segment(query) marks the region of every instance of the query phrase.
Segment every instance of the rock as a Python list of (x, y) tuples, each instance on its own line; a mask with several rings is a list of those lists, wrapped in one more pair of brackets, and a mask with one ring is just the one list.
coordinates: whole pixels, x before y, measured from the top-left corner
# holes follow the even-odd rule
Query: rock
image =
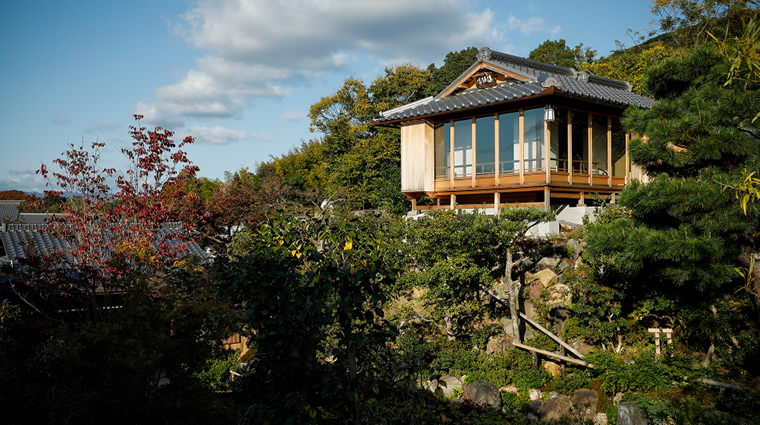
[(565, 322), (568, 318), (568, 311), (563, 304), (558, 304), (551, 308), (548, 314), (549, 321), (553, 327), (553, 329), (556, 334), (560, 334), (563, 328)]
[(443, 393), (444, 397), (452, 397), (454, 394), (454, 389), (457, 388), (462, 389), (462, 383), (458, 378), (451, 376), (447, 375), (431, 382), (430, 389), (433, 392), (435, 392), (437, 388), (441, 388)]
[(512, 393), (519, 394), (519, 388), (516, 386), (511, 384), (501, 388), (500, 391), (502, 391)]
[(487, 344), (486, 349), (486, 354), (498, 353), (502, 353), (509, 349), (513, 348), (509, 338), (499, 337), (490, 337)]
[(604, 413), (598, 413), (594, 418), (594, 425), (608, 425), (608, 419), (606, 414)]
[(578, 405), (578, 410), (584, 412), (583, 418), (592, 418), (597, 414), (598, 396), (597, 392), (590, 390), (581, 389), (574, 391), (571, 400)]
[(558, 392), (552, 391), (548, 393), (548, 396), (550, 400), (555, 398), (560, 394), (556, 393)]
[(550, 361), (544, 361), (543, 366), (546, 371), (547, 372), (554, 377), (556, 377), (560, 376), (561, 368), (561, 366), (557, 363)]
[(574, 268), (575, 264), (576, 263), (572, 260), (567, 258), (563, 258), (565, 259), (562, 259), (557, 267), (558, 270), (563, 271), (566, 269), (570, 268)]
[(564, 284), (557, 283), (552, 285), (547, 288), (549, 295), (547, 299), (547, 304), (552, 305), (562, 304), (566, 306), (570, 304), (572, 298), (571, 297), (570, 288)]
[(559, 395), (558, 396), (548, 401), (540, 408), (538, 416), (540, 421), (550, 424), (559, 424), (562, 417), (568, 415), (569, 412), (572, 406), (572, 401), (567, 396)]
[(535, 280), (525, 288), (525, 294), (533, 301), (538, 303), (541, 299), (541, 295), (543, 291), (544, 287), (540, 281)]
[(544, 403), (542, 399), (538, 399), (530, 402), (528, 406), (529, 412), (534, 414), (537, 416), (540, 410)]
[(534, 267), (535, 263), (529, 258), (524, 258), (523, 260), (519, 262), (517, 267), (518, 271), (526, 271), (530, 270)]
[(566, 247), (572, 249), (573, 253), (573, 260), (577, 260), (583, 251), (583, 249), (580, 243), (574, 239), (569, 239), (566, 244)]
[(536, 389), (530, 389), (529, 394), (530, 399), (533, 400), (538, 400), (542, 398), (543, 397), (543, 393), (540, 390)]
[(497, 387), (485, 380), (477, 380), (468, 387), (467, 396), (473, 403), (480, 405), (485, 405), (500, 409), (502, 405), (501, 393)]
[(535, 268), (540, 271), (546, 269), (555, 270), (561, 262), (561, 259), (557, 258), (548, 257), (544, 257), (536, 264)]
[(577, 339), (570, 342), (571, 346), (582, 354), (585, 355), (589, 353), (594, 347), (594, 346), (587, 343), (583, 340), (581, 339)]
[(641, 410), (636, 403), (629, 403), (625, 402), (621, 403), (617, 406), (618, 421), (618, 425), (646, 425), (647, 423), (646, 419), (645, 419)]
[(623, 394), (622, 392), (617, 392), (614, 397), (613, 400), (613, 404), (616, 406), (620, 404), (622, 400)]
[(555, 284), (557, 280), (557, 274), (552, 270), (548, 269), (544, 269), (532, 274), (529, 280), (526, 275), (526, 287), (537, 281), (545, 288), (549, 287)]

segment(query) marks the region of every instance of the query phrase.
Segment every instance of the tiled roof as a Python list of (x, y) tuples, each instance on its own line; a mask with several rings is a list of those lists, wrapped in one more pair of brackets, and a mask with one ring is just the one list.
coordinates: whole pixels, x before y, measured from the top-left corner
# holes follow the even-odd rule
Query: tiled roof
[[(587, 73), (527, 59), (483, 48), (478, 54), (478, 61), (462, 74), (436, 97), (431, 97), (381, 113), (375, 121), (380, 123), (424, 116), (491, 104), (538, 95), (548, 87), (555, 86), (565, 94), (611, 104), (625, 106), (636, 105), (643, 108), (650, 108), (655, 101), (632, 92), (632, 86), (628, 83), (595, 76)], [(478, 88), (466, 90), (452, 95), (444, 96), (460, 79), (481, 64), (486, 64), (497, 67), (525, 78), (527, 81), (514, 80), (483, 89)]]
[(9, 200), (0, 200), (0, 223), (5, 222), (12, 221), (16, 219), (19, 214), (18, 205), (23, 201)]
[[(0, 239), (5, 249), (8, 261), (15, 261), (20, 258), (26, 258), (26, 248), (30, 240), (41, 254), (51, 254), (56, 248), (66, 253), (71, 252), (71, 245), (67, 242), (53, 237), (47, 232), (41, 231), (43, 224), (25, 223), (6, 224), (6, 231), (0, 231)], [(206, 253), (194, 240), (184, 241), (177, 239), (170, 239), (166, 241), (171, 247), (176, 247), (181, 243), (186, 243), (187, 255), (195, 255), (203, 258), (207, 257)], [(186, 233), (181, 223), (166, 223), (157, 233), (157, 240), (160, 241), (169, 234)], [(158, 243), (153, 243), (156, 248)]]

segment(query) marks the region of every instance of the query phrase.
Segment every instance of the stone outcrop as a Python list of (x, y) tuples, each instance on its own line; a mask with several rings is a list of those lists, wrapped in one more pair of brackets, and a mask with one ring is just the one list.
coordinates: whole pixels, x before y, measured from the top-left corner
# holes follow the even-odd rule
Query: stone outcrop
[(558, 396), (544, 403), (539, 411), (538, 418), (539, 420), (548, 424), (556, 424), (561, 423), (562, 416), (567, 416), (573, 404), (571, 400), (567, 396), (559, 395)]
[(490, 406), (496, 408), (501, 408), (502, 404), (501, 393), (497, 387), (485, 380), (477, 380), (470, 385), (467, 389), (466, 397), (476, 404)]

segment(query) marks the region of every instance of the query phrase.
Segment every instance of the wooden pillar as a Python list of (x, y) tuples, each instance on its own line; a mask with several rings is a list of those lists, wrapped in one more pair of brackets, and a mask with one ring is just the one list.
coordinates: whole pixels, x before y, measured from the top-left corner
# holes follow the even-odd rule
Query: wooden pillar
[(584, 193), (582, 190), (580, 193), (580, 197), (578, 206), (585, 206), (585, 198)]
[(498, 113), (495, 113), (494, 125), (495, 155), (495, 185), (499, 187), (500, 161), (500, 149), (499, 126), (499, 117)]
[(545, 177), (546, 184), (551, 183), (551, 170), (550, 163), (551, 157), (550, 153), (551, 137), (549, 127), (549, 123), (544, 120), (544, 157)]
[(544, 189), (544, 207), (545, 211), (549, 211), (550, 209), (550, 190), (549, 186), (545, 186)]
[(593, 114), (589, 113), (588, 114), (587, 131), (588, 137), (587, 135), (588, 141), (587, 140), (588, 147), (588, 184), (593, 186), (593, 133), (592, 129), (593, 125)]
[[(476, 126), (476, 119), (472, 117), (471, 124), (471, 139), (472, 159), (471, 170), (472, 168), (471, 177), (471, 187), (475, 188), (476, 184), (477, 164), (477, 158), (476, 153), (477, 149)], [(466, 160), (466, 153), (465, 155), (465, 162)]]
[(494, 204), (495, 214), (496, 216), (500, 216), (500, 194), (499, 192), (495, 192), (494, 195)]
[(411, 201), (412, 207), (412, 211), (415, 211), (416, 209), (417, 204), (417, 200), (414, 198), (412, 198)]
[(625, 174), (625, 181), (626, 185), (630, 183), (631, 182), (630, 175), (630, 162), (629, 149), (630, 133), (626, 133), (625, 138), (625, 163), (626, 167)]
[(454, 154), (455, 140), (454, 121), (450, 120), (449, 124), (450, 128), (450, 141), (449, 139), (450, 147), (449, 173), (450, 183), (450, 188), (454, 188)]
[(450, 209), (456, 209), (456, 195), (452, 194), (450, 197)]
[(568, 183), (572, 185), (573, 183), (573, 162), (572, 139), (572, 125), (573, 111), (568, 109), (568, 142), (567, 140), (568, 148), (568, 171), (569, 175), (568, 179)]
[(519, 115), (519, 161), (518, 159), (519, 167), (519, 177), (520, 185), (524, 184), (524, 110), (520, 108)]

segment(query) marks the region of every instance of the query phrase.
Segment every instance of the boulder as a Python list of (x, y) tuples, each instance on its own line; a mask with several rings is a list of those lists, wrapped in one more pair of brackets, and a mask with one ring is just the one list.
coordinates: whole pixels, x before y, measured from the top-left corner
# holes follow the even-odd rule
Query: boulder
[(485, 380), (477, 380), (470, 385), (467, 390), (467, 397), (474, 403), (480, 405), (485, 405), (500, 409), (502, 405), (501, 393), (497, 387)]
[(647, 423), (646, 419), (645, 419), (641, 410), (636, 403), (632, 403), (622, 402), (617, 407), (618, 421), (618, 425), (646, 425)]
[(608, 425), (608, 419), (606, 413), (597, 413), (595, 417), (594, 418), (594, 425)]
[(438, 387), (441, 389), (444, 397), (452, 397), (454, 394), (454, 389), (457, 388), (462, 389), (462, 382), (455, 377), (446, 375), (436, 380), (431, 381), (430, 390), (434, 393)]
[(535, 282), (539, 282), (544, 288), (551, 286), (555, 284), (557, 280), (557, 274), (553, 270), (547, 269), (544, 269), (532, 274), (529, 279), (526, 275), (526, 286), (529, 286)]
[(534, 401), (537, 400), (541, 399), (543, 397), (543, 393), (540, 390), (536, 389), (530, 389), (529, 394), (530, 399)]
[(544, 403), (542, 399), (536, 399), (538, 400), (534, 400), (529, 403), (528, 408), (529, 412), (532, 413), (537, 416), (540, 410)]
[(540, 271), (546, 269), (555, 270), (562, 260), (558, 258), (548, 257), (544, 257), (539, 260), (535, 267), (536, 270)]
[(517, 270), (523, 272), (530, 270), (534, 267), (535, 263), (529, 258), (524, 258), (518, 263), (517, 264)]
[(578, 410), (583, 412), (583, 418), (592, 418), (596, 416), (598, 403), (598, 395), (595, 391), (582, 389), (574, 391), (571, 400), (578, 406)]
[(564, 284), (557, 283), (552, 285), (547, 288), (549, 294), (547, 300), (547, 304), (552, 305), (562, 304), (566, 306), (570, 304), (572, 298), (571, 297), (570, 288)]
[(567, 241), (566, 245), (567, 247), (572, 249), (573, 251), (573, 260), (577, 260), (583, 251), (583, 249), (580, 243), (574, 239), (571, 239)]
[(540, 408), (538, 416), (539, 420), (549, 424), (559, 424), (562, 417), (568, 415), (569, 412), (572, 406), (572, 401), (567, 396), (559, 395), (558, 396), (544, 403), (542, 407)]
[(561, 368), (560, 364), (550, 361), (544, 361), (543, 366), (546, 371), (547, 372), (554, 377), (556, 377), (560, 376), (561, 372)]
[(487, 344), (486, 349), (486, 354), (502, 353), (509, 349), (513, 348), (509, 338), (501, 337), (490, 337)]
[(560, 262), (557, 268), (559, 271), (563, 271), (566, 269), (570, 268), (574, 268), (575, 264), (576, 263), (572, 260), (567, 258), (563, 258)]
[(617, 392), (613, 398), (613, 404), (616, 406), (620, 404), (622, 400), (623, 394), (622, 392)]

